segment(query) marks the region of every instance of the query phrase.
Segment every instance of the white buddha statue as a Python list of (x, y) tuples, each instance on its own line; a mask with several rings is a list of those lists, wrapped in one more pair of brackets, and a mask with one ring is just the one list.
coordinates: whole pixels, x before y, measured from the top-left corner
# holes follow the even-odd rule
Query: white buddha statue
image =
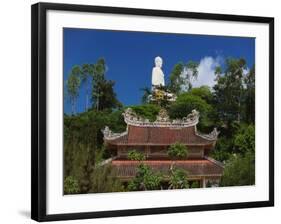
[(164, 74), (161, 68), (163, 63), (162, 58), (158, 56), (155, 59), (155, 66), (152, 70), (152, 94), (148, 96), (148, 101), (161, 102), (161, 100), (174, 101), (176, 100), (176, 96), (172, 93), (171, 93), (167, 90), (164, 89), (166, 88), (161, 88), (165, 86), (165, 83)]
[(152, 87), (157, 86), (165, 86), (164, 74), (161, 68), (163, 63), (162, 58), (158, 56), (155, 59), (155, 66), (152, 70)]

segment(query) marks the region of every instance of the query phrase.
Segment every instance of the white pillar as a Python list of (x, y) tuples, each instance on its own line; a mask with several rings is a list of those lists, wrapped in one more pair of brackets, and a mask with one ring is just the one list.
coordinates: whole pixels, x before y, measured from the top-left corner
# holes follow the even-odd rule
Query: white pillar
[(206, 180), (204, 176), (202, 179), (202, 187), (205, 188), (206, 188)]

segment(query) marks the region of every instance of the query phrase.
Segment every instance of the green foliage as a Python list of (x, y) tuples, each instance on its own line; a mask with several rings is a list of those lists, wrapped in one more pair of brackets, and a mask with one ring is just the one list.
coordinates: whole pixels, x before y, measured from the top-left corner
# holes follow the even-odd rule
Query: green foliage
[(256, 151), (255, 150), (255, 129), (254, 125), (248, 125), (250, 126), (244, 125), (242, 125), (238, 132), (234, 137), (234, 147), (237, 149), (235, 150), (243, 154), (244, 154), (249, 151), (252, 152)]
[(140, 163), (137, 169), (136, 175), (133, 179), (129, 181), (128, 185), (128, 189), (129, 191), (148, 190), (154, 190), (161, 189), (161, 182), (163, 179), (162, 175), (153, 171), (148, 165), (141, 163)]
[(87, 111), (89, 107), (89, 80), (92, 76), (93, 78), (93, 65), (89, 64), (83, 64), (82, 66), (82, 70), (80, 74), (81, 79), (81, 83), (84, 87), (85, 86), (86, 91), (85, 98), (86, 96), (85, 105), (85, 111)]
[(235, 154), (229, 159), (226, 164), (224, 170), (223, 176), (221, 181), (221, 185), (224, 186), (238, 186), (251, 185), (255, 184), (255, 156), (253, 152), (247, 152), (245, 155)]
[(93, 106), (97, 111), (102, 110), (108, 109), (121, 108), (122, 104), (118, 101), (115, 91), (114, 93), (114, 88), (115, 82), (111, 80), (106, 80), (105, 76), (106, 68), (106, 64), (105, 60), (102, 58), (97, 61), (97, 62), (93, 67), (93, 81), (92, 94)]
[(246, 76), (244, 79), (246, 87), (245, 94), (245, 114), (245, 118), (246, 122), (253, 123), (255, 122), (255, 66), (253, 66), (250, 71)]
[(145, 157), (143, 153), (137, 152), (136, 150), (132, 150), (128, 152), (128, 157), (130, 160), (141, 161), (145, 160)]
[(189, 184), (187, 178), (187, 172), (185, 170), (177, 168), (173, 168), (172, 170), (171, 168), (171, 174), (169, 178), (169, 189), (182, 189), (189, 188)]
[(177, 95), (181, 93), (191, 89), (192, 87), (192, 80), (197, 79), (198, 73), (198, 63), (193, 61), (190, 61), (185, 64), (182, 62), (177, 63), (174, 67), (170, 75), (170, 81), (168, 85), (169, 90)]
[(212, 152), (210, 156), (215, 159), (219, 161), (224, 162), (228, 160), (232, 154), (233, 152), (233, 139), (231, 138), (227, 138), (224, 136), (221, 137), (217, 140), (215, 148)]
[(171, 145), (170, 146), (168, 150), (168, 155), (173, 159), (182, 159), (187, 158), (188, 155), (188, 151), (186, 146), (185, 145), (178, 142), (175, 143)]
[(184, 93), (180, 95), (179, 95), (177, 99), (174, 103), (172, 103), (168, 111), (171, 118), (181, 118), (185, 117), (189, 114), (195, 109), (200, 112), (200, 118), (199, 129), (205, 131), (211, 128), (208, 127), (213, 127), (213, 121), (212, 117), (214, 113), (214, 108), (203, 99), (200, 96), (194, 95), (191, 93)]
[[(255, 109), (255, 67), (245, 74), (247, 66), (244, 59), (227, 59), (224, 68), (218, 66), (215, 71), (216, 84), (212, 91), (206, 85), (193, 89), (190, 81), (198, 76), (198, 63), (194, 62), (176, 64), (170, 76), (170, 83), (162, 89), (178, 94), (177, 100), (173, 103), (157, 105), (148, 103), (147, 98), (151, 93), (149, 88), (143, 88), (143, 105), (129, 106), (140, 116), (155, 121), (160, 109), (164, 106), (172, 119), (185, 117), (195, 109), (200, 112), (200, 121), (197, 127), (204, 132), (208, 132), (215, 127), (219, 127), (220, 135), (216, 145), (210, 156), (224, 163), (225, 169), (222, 182), (223, 186), (249, 185), (255, 183)], [(105, 73), (107, 69), (105, 60), (101, 58), (94, 64), (85, 64), (73, 67), (66, 82), (66, 90), (72, 106), (72, 116), (64, 115), (64, 178), (64, 192), (67, 194), (97, 192), (109, 192), (129, 190), (151, 190), (163, 188), (163, 175), (155, 172), (151, 167), (144, 164), (144, 155), (134, 150), (129, 153), (128, 159), (139, 161), (136, 176), (128, 184), (128, 188), (124, 189), (110, 165), (98, 165), (103, 161), (111, 156), (109, 151), (103, 145), (103, 135), (101, 131), (106, 125), (115, 132), (122, 132), (127, 128), (122, 115), (124, 111), (114, 91), (114, 81), (106, 79)], [(187, 173), (177, 168), (174, 161), (168, 176), (170, 189), (188, 188)], [(188, 149), (180, 143), (176, 143), (169, 148), (169, 156), (174, 160), (188, 157)], [(76, 114), (76, 102), (79, 95), (80, 84), (86, 90), (85, 113)], [(88, 104), (88, 92), (92, 100), (92, 109)], [(192, 182), (191, 188), (199, 187), (197, 182)]]
[(213, 100), (213, 96), (209, 86), (202, 86), (197, 88), (193, 88), (188, 92), (192, 95), (200, 97), (201, 99), (206, 101), (206, 102), (210, 104)]
[[(218, 76), (217, 83), (213, 88), (214, 90), (214, 98), (217, 109), (219, 119), (220, 119), (226, 122), (237, 120), (239, 123), (243, 117), (244, 90), (243, 81), (243, 75), (246, 68), (246, 63), (244, 59), (238, 59), (228, 58), (225, 63), (226, 63), (226, 67), (224, 71), (224, 76)], [(220, 67), (220, 73), (222, 70)]]
[(71, 176), (69, 176), (65, 178), (64, 183), (64, 194), (74, 194), (79, 193), (79, 188), (78, 181), (74, 178)]
[(229, 136), (221, 136), (217, 141), (215, 148), (211, 153), (211, 157), (222, 162), (225, 162), (230, 159), (230, 158), (234, 153), (243, 155), (249, 151), (253, 153), (255, 152), (255, 129), (254, 125), (240, 124), (234, 122), (232, 123), (231, 132), (232, 134)]
[(142, 92), (143, 90), (142, 103), (143, 104), (145, 104), (149, 102), (149, 97), (152, 93), (151, 89), (149, 87), (145, 87), (140, 89)]
[(91, 188), (89, 192), (94, 193), (116, 192), (121, 192), (125, 190), (122, 184), (118, 178), (117, 177), (115, 172), (109, 164), (105, 165), (95, 167), (91, 176), (91, 181), (92, 183)]
[(86, 117), (81, 118), (80, 116), (65, 116), (64, 119), (64, 176), (72, 176), (78, 181), (80, 190), (82, 192), (87, 192), (89, 189), (91, 184), (89, 179), (95, 162), (95, 152), (97, 148), (97, 128), (94, 123), (92, 118)]
[(181, 76), (182, 72), (184, 68), (184, 64), (182, 62), (178, 62), (174, 67), (169, 77), (170, 78), (170, 82), (168, 86), (170, 91), (176, 94), (179, 94), (181, 90), (181, 85), (183, 84), (183, 80)]
[[(216, 66), (215, 69), (215, 75), (220, 76), (222, 74), (222, 70), (221, 66)], [(219, 77), (218, 76), (218, 78), (219, 78)]]
[(70, 116), (64, 115), (64, 176), (73, 176), (78, 182), (80, 190), (80, 193), (88, 193), (92, 188), (92, 176), (96, 163), (111, 156), (107, 150), (103, 150), (103, 135), (101, 131), (105, 126), (109, 126), (112, 130), (120, 132), (124, 131), (126, 129), (126, 125), (121, 117), (122, 111), (96, 111), (92, 110), (85, 113), (80, 114), (76, 116)]
[(192, 79), (197, 79), (198, 75), (198, 69), (199, 63), (191, 60), (186, 64), (186, 67), (189, 71), (188, 77), (187, 78), (189, 79), (190, 87), (189, 89), (193, 88), (192, 87), (191, 83)]
[(180, 95), (179, 95), (177, 99), (171, 106), (169, 112), (171, 117), (174, 118), (181, 118), (186, 116), (190, 113), (195, 109), (199, 111), (201, 115), (202, 114), (206, 114), (211, 108), (212, 107), (205, 102), (207, 101), (205, 101), (198, 96), (191, 95), (190, 93), (184, 93)]
[(160, 110), (160, 106), (153, 104), (144, 104), (146, 105), (132, 106), (130, 107), (136, 114), (142, 117), (149, 119), (151, 121), (155, 121), (158, 114)]
[(192, 183), (190, 187), (191, 188), (200, 188), (200, 183), (197, 181), (192, 181)]

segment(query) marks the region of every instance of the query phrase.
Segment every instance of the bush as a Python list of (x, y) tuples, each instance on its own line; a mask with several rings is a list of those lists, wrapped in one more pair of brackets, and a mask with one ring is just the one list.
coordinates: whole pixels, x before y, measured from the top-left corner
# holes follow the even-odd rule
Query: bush
[(128, 159), (137, 161), (141, 161), (145, 160), (145, 156), (141, 153), (136, 151), (137, 150), (132, 150), (128, 152)]
[(110, 165), (104, 165), (102, 166), (96, 166), (94, 170), (91, 177), (92, 187), (91, 185), (90, 193), (95, 193), (114, 192), (120, 192), (124, 191), (124, 188), (122, 184), (118, 178), (117, 178), (116, 174)]
[(250, 126), (242, 125), (240, 129), (238, 131), (234, 138), (234, 146), (238, 152), (240, 152), (243, 154), (250, 151), (250, 152), (254, 152), (255, 150), (255, 129), (254, 125), (248, 125)]
[(154, 190), (161, 189), (162, 175), (158, 173), (156, 173), (147, 165), (142, 163), (138, 166), (137, 170), (136, 175), (133, 179), (129, 181), (128, 185), (128, 189), (129, 191), (148, 190)]
[(169, 178), (169, 189), (184, 189), (189, 187), (189, 184), (187, 178), (187, 172), (185, 170), (177, 168), (173, 168), (172, 170), (171, 168), (171, 174)]
[(251, 185), (255, 184), (255, 157), (253, 153), (251, 152), (247, 152), (244, 156), (242, 155), (238, 155), (234, 154), (226, 163), (221, 183), (222, 186), (238, 186)]
[(195, 109), (200, 112), (200, 122), (198, 126), (200, 130), (205, 131), (211, 129), (213, 126), (213, 122), (211, 118), (213, 117), (214, 111), (213, 107), (209, 104), (203, 99), (199, 96), (195, 95), (193, 95), (190, 93), (184, 93), (180, 95), (179, 95), (176, 101), (170, 105), (170, 107), (168, 111), (171, 118), (174, 119), (186, 117), (189, 114)]
[(178, 142), (175, 143), (171, 145), (170, 146), (168, 150), (168, 155), (173, 159), (182, 159), (187, 158), (188, 155), (188, 151), (186, 146), (185, 145)]
[(64, 183), (64, 194), (74, 194), (79, 193), (79, 188), (78, 181), (71, 176), (69, 176), (65, 178)]
[(158, 114), (160, 110), (160, 107), (158, 105), (150, 104), (144, 104), (146, 105), (132, 106), (130, 107), (137, 115), (142, 117), (145, 118), (149, 119), (151, 121), (155, 121)]

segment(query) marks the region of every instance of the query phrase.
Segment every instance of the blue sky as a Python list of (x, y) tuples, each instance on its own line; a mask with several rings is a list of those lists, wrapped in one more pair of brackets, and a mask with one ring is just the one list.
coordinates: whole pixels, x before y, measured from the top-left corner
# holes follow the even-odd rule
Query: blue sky
[[(246, 59), (249, 68), (254, 64), (255, 56), (255, 38), (250, 38), (198, 35), (178, 34), (172, 34), (141, 32), (113, 31), (87, 29), (64, 28), (64, 81), (66, 80), (71, 70), (74, 65), (81, 65), (85, 63), (94, 63), (101, 57), (105, 58), (108, 69), (106, 75), (107, 79), (115, 80), (115, 91), (119, 100), (125, 105), (140, 104), (142, 93), (139, 88), (151, 86), (151, 72), (154, 65), (154, 58), (160, 55), (163, 59), (163, 65), (162, 69), (165, 75), (165, 81), (168, 82), (169, 75), (175, 64), (181, 61), (186, 63), (190, 60), (199, 62), (199, 73), (198, 80), (194, 82), (194, 86), (207, 85), (212, 86), (214, 83), (214, 68), (218, 65), (223, 65), (224, 58), (233, 57), (237, 58), (242, 57)], [(85, 91), (81, 88), (77, 104), (77, 112), (83, 112), (85, 105)], [(66, 113), (70, 113), (71, 109), (70, 102), (64, 99), (64, 109)]]

